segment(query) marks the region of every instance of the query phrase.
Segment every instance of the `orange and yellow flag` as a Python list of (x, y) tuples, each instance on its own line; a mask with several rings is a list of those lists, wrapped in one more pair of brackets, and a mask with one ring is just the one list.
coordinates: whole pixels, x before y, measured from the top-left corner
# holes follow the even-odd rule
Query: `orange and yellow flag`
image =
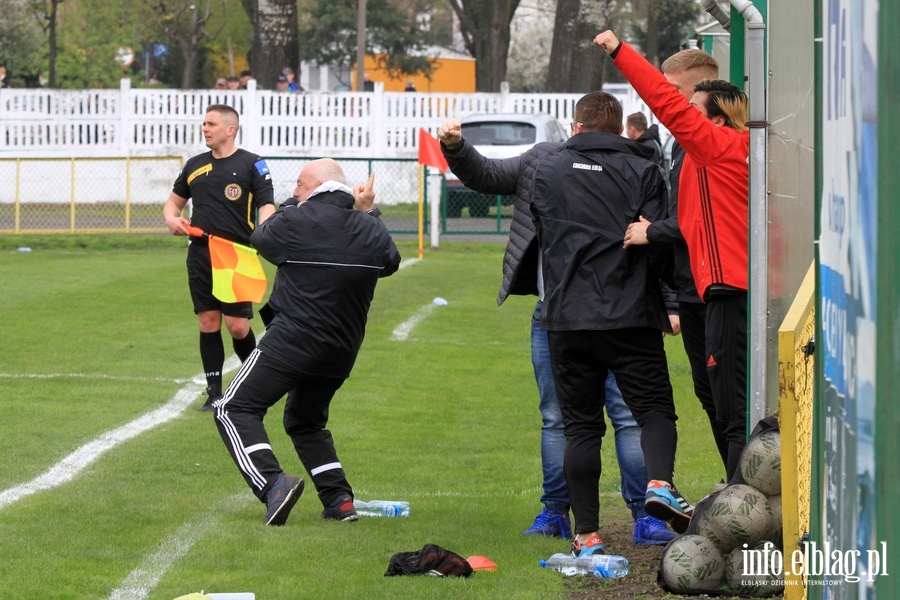
[(267, 288), (266, 276), (256, 251), (252, 248), (215, 236), (209, 235), (208, 239), (213, 279), (213, 295), (222, 302), (261, 302)]

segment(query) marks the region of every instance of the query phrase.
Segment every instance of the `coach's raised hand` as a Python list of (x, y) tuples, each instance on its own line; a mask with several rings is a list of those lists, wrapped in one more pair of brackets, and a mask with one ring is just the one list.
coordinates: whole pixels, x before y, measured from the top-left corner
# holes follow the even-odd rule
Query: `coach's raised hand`
[(614, 33), (610, 30), (606, 30), (595, 37), (593, 41), (594, 45), (602, 47), (607, 54), (612, 54), (620, 44), (620, 42)]
[(353, 188), (354, 204), (355, 208), (367, 212), (373, 209), (375, 194), (373, 187), (375, 175), (373, 171), (365, 184), (360, 184)]
[(459, 145), (462, 141), (461, 125), (459, 121), (451, 118), (441, 125), (438, 131), (438, 138), (448, 149)]

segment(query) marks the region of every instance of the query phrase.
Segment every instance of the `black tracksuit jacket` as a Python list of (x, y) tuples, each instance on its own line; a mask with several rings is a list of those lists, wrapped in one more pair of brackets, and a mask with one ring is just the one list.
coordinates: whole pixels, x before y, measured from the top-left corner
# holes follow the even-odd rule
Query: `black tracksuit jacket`
[(264, 258), (278, 267), (268, 307), (275, 316), (267, 319), (268, 309), (259, 312), (268, 321), (266, 333), (258, 345), (261, 351), (298, 372), (327, 377), (345, 378), (349, 375), (364, 337), (368, 311), (378, 279), (393, 274), (399, 267), (400, 255), (386, 227), (378, 218), (354, 209), (354, 199), (350, 193), (336, 191), (315, 195), (300, 205), (290, 199), (252, 234), (250, 242)]

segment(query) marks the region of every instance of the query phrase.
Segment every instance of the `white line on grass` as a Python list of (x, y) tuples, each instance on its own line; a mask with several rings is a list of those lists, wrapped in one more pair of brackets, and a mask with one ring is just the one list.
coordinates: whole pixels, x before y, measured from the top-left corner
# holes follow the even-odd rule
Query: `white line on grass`
[(419, 308), (417, 312), (411, 317), (396, 327), (393, 331), (390, 338), (391, 341), (405, 341), (408, 337), (414, 327), (430, 315), (438, 305), (430, 303)]
[[(15, 486), (0, 492), (0, 509), (37, 492), (51, 489), (74, 479), (76, 475), (111, 449), (159, 425), (174, 419), (192, 403), (203, 388), (195, 383), (190, 383), (177, 392), (166, 404), (118, 428), (105, 433), (77, 449), (45, 472), (29, 482)], [(223, 373), (236, 369), (239, 365), (238, 359), (232, 356), (224, 365)]]
[(237, 509), (251, 499), (252, 495), (241, 493), (226, 498), (204, 513), (182, 525), (174, 534), (160, 543), (156, 552), (145, 557), (139, 566), (128, 575), (119, 587), (110, 593), (109, 600), (143, 600), (154, 589), (171, 566), (186, 555), (197, 541), (215, 527), (224, 513)]
[(412, 265), (420, 261), (419, 260), (418, 258), (411, 258), (413, 259), (408, 259), (401, 261), (399, 265), (399, 269), (402, 269)]
[(58, 373), (40, 374), (28, 373), (24, 374), (6, 373), (0, 373), (0, 379), (46, 379), (65, 378), (88, 379), (95, 379), (119, 381), (140, 382), (186, 383), (192, 381), (192, 379), (183, 379), (159, 377), (117, 376), (102, 374), (74, 373)]

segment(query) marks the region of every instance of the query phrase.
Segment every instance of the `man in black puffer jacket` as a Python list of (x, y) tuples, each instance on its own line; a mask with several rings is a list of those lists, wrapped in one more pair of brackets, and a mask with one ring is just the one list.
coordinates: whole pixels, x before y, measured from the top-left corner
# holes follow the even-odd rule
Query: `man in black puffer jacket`
[(323, 518), (345, 521), (356, 520), (352, 491), (340, 463), (327, 425), (330, 401), (350, 373), (364, 338), (368, 310), (379, 278), (389, 276), (399, 269), (400, 255), (377, 210), (373, 208), (372, 175), (367, 183), (351, 190), (338, 163), (328, 158), (312, 161), (302, 168), (293, 197), (251, 235), (250, 241), (260, 254), (278, 267), (269, 303), (259, 311), (267, 327), (265, 336), (241, 368), (221, 400), (214, 403), (216, 423), (223, 441), (252, 492), (267, 505), (266, 525), (283, 525), (303, 489), (303, 479), (284, 474), (273, 452), (262, 420), (268, 410), (287, 392), (283, 424), (324, 505)]
[[(450, 119), (441, 126), (439, 133), (443, 153), (453, 173), (469, 188), (482, 193), (515, 195), (514, 208), (508, 242), (503, 261), (503, 277), (497, 300), (499, 306), (510, 295), (543, 295), (539, 285), (538, 246), (529, 204), (534, 172), (538, 163), (562, 149), (563, 143), (539, 143), (521, 155), (506, 159), (487, 159), (462, 137), (461, 123)], [(563, 468), (565, 446), (564, 424), (560, 410), (550, 364), (547, 333), (540, 325), (542, 303), (539, 298), (532, 316), (531, 335), (531, 354), (540, 400), (539, 406), (542, 418), (541, 451), (543, 478), (541, 503), (545, 506), (523, 535), (547, 535), (565, 538), (571, 538), (570, 503)], [(661, 521), (647, 515), (643, 507), (647, 476), (640, 444), (641, 431), (619, 392), (614, 376), (610, 374), (606, 382), (606, 410), (615, 431), (615, 440), (622, 481), (622, 495), (635, 520), (633, 543), (663, 545), (675, 536)], [(645, 150), (635, 144), (628, 144), (636, 154), (646, 156)]]

